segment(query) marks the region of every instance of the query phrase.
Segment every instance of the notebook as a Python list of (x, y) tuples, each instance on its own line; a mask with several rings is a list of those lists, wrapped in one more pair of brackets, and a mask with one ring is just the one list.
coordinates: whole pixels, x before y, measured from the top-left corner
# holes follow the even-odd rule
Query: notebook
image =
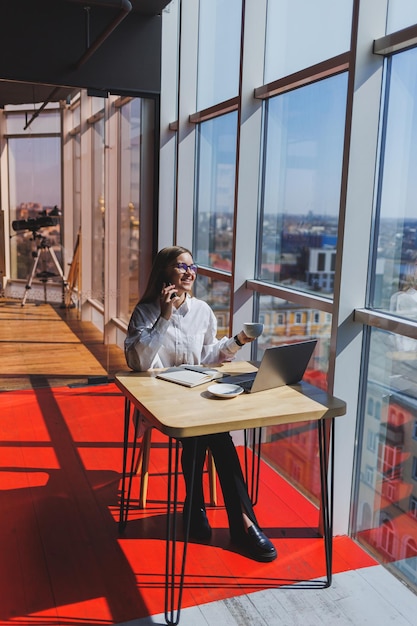
[(224, 377), (223, 380), (219, 380), (219, 383), (236, 384), (242, 387), (247, 392), (253, 393), (286, 385), (294, 384), (300, 381), (303, 377), (312, 354), (317, 343), (317, 340), (307, 340), (309, 341), (298, 342), (290, 344), (285, 344), (275, 347), (267, 348), (264, 353), (257, 372), (252, 372), (231, 376)]
[(196, 365), (180, 365), (182, 366), (168, 368), (157, 375), (158, 378), (179, 384), (189, 387), (192, 387), (200, 385), (222, 377), (222, 373), (215, 369), (205, 367)]

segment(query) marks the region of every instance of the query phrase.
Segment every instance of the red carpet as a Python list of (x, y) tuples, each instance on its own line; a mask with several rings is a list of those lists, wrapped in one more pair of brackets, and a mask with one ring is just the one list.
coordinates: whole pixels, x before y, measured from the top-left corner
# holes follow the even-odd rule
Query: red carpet
[[(139, 511), (134, 501), (124, 537), (118, 535), (118, 512), (121, 473), (124, 401), (114, 384), (93, 387), (42, 389), (2, 393), (0, 494), (2, 515), (0, 521), (0, 624), (40, 625), (115, 624), (164, 611), (164, 596), (166, 464), (166, 438), (155, 433), (153, 438), (147, 510)], [(316, 508), (267, 466), (262, 465), (260, 495), (256, 509), (261, 525), (278, 549), (279, 558), (271, 564), (260, 564), (233, 552), (230, 546), (225, 511), (221, 503), (207, 512), (214, 531), (211, 545), (189, 544), (183, 608), (271, 587), (325, 575), (323, 541), (308, 529), (317, 527), (318, 515)], [(334, 573), (376, 564), (374, 560), (346, 537), (336, 537), (334, 543), (333, 569)], [(133, 494), (137, 497), (138, 489), (136, 481)]]

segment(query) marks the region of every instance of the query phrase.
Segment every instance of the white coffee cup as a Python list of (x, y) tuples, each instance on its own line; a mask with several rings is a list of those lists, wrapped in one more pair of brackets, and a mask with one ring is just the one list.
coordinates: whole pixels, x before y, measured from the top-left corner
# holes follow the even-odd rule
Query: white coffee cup
[(261, 323), (256, 323), (250, 322), (252, 323), (244, 323), (243, 326), (243, 330), (246, 336), (252, 338), (256, 338), (260, 336), (262, 334), (263, 330), (263, 324)]

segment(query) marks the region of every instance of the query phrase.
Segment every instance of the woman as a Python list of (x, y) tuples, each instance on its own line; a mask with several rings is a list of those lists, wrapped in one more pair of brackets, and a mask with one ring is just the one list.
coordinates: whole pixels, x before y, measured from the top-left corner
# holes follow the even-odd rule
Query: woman
[[(125, 342), (125, 353), (128, 366), (137, 371), (145, 371), (151, 368), (177, 366), (183, 364), (196, 364), (211, 365), (233, 359), (239, 349), (246, 343), (253, 341), (242, 331), (233, 338), (216, 339), (217, 322), (213, 312), (207, 303), (191, 296), (197, 270), (190, 251), (180, 246), (172, 246), (160, 250), (154, 262), (145, 293), (135, 308), (131, 317)], [(260, 529), (250, 501), (236, 450), (229, 432), (211, 435), (182, 439), (182, 455), (181, 460), (186, 488), (186, 497), (184, 505), (184, 517), (192, 500), (190, 537), (202, 541), (208, 541), (211, 536), (211, 529), (206, 514), (203, 490), (203, 469), (207, 447), (212, 452), (224, 497), (232, 543), (258, 561), (273, 561), (277, 556), (276, 548)], [(197, 448), (193, 490), (191, 499), (192, 470), (194, 442)]]

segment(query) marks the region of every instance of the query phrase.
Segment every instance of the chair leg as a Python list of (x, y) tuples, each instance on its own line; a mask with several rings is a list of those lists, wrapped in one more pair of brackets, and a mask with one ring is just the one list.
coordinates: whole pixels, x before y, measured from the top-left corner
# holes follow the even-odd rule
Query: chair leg
[[(139, 492), (139, 508), (142, 509), (146, 508), (149, 473), (149, 465), (151, 445), (152, 427), (148, 427), (144, 432), (140, 446), (140, 450), (137, 463), (135, 469), (136, 474), (141, 473)], [(213, 457), (211, 452), (209, 449), (207, 452), (206, 460), (209, 482), (210, 506), (217, 506), (217, 473)]]
[[(138, 454), (136, 464), (134, 470), (135, 474), (137, 475), (141, 472), (143, 457), (142, 450), (142, 446), (139, 447)], [(138, 432), (139, 423), (138, 422), (140, 418), (139, 410), (135, 409), (132, 418), (136, 431)], [(138, 434), (138, 439), (140, 436), (140, 434)]]
[(216, 469), (214, 461), (212, 454), (208, 449), (206, 459), (208, 473), (209, 481), (210, 505), (215, 506), (217, 505), (217, 476)]
[(139, 475), (141, 471), (142, 468), (143, 456), (142, 446), (140, 446), (140, 451), (139, 449), (137, 461), (134, 470), (136, 475)]
[(141, 466), (141, 475), (139, 493), (139, 508), (143, 509), (146, 508), (147, 492), (148, 487), (149, 469), (149, 460), (150, 456), (151, 440), (152, 429), (150, 426), (145, 432), (142, 439), (141, 446), (141, 454), (140, 452), (141, 460), (140, 464)]

